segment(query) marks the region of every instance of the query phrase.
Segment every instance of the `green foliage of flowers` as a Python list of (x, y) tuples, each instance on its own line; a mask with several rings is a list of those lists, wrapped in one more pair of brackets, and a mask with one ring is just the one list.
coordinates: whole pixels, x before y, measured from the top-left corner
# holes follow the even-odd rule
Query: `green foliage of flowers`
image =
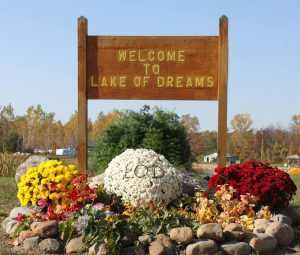
[(187, 207), (183, 208), (183, 204), (179, 200), (175, 202), (167, 208), (165, 207), (158, 208), (150, 204), (146, 207), (133, 208), (129, 203), (123, 204), (119, 198), (112, 194), (107, 194), (103, 188), (103, 186), (99, 186), (98, 191), (98, 195), (93, 204), (88, 204), (80, 210), (72, 213), (65, 220), (60, 222), (59, 226), (65, 243), (75, 236), (84, 235), (84, 242), (87, 248), (96, 243), (105, 242), (107, 247), (112, 254), (119, 254), (120, 248), (120, 241), (126, 230), (128, 230), (138, 235), (146, 233), (154, 236), (161, 233), (168, 234), (171, 229), (177, 227), (188, 226), (194, 229), (199, 228), (199, 223), (193, 220), (193, 214), (187, 211)]
[(237, 198), (235, 197), (236, 191), (234, 188), (226, 184), (224, 185), (219, 185), (218, 190), (205, 196), (199, 195), (198, 199), (199, 205), (196, 209), (196, 217), (199, 222), (203, 224), (215, 222), (220, 224), (223, 227), (231, 223), (238, 223), (242, 225), (245, 230), (254, 230), (254, 222), (255, 218), (265, 218), (269, 219), (272, 216), (268, 206), (262, 207), (258, 215), (254, 209), (258, 201), (256, 197), (252, 196), (249, 194), (241, 195)]
[(96, 243), (101, 242), (105, 242), (109, 250), (114, 254), (118, 254), (120, 250), (120, 243), (119, 241), (123, 230), (129, 227), (127, 222), (126, 217), (121, 214), (115, 213), (108, 207), (106, 207), (102, 204), (94, 205), (89, 205), (80, 211), (73, 214), (65, 221), (63, 221), (59, 224), (60, 230), (63, 234), (63, 240), (66, 244), (72, 237), (83, 234), (84, 236), (83, 241), (87, 248), (92, 246)]
[[(181, 211), (174, 207), (170, 208), (160, 207), (162, 208), (156, 208), (150, 205), (149, 207), (145, 208), (137, 208), (133, 209), (129, 215), (128, 221), (130, 225), (136, 226), (140, 234), (143, 233), (149, 234), (154, 236), (158, 234), (168, 234), (172, 228), (181, 227), (190, 227), (195, 230), (200, 224), (194, 221), (191, 216), (187, 211)], [(123, 212), (128, 212), (128, 208)]]
[(187, 168), (190, 168), (192, 160), (192, 156), (187, 134), (183, 124), (181, 123), (178, 115), (172, 112), (167, 112), (157, 108), (155, 108), (151, 114), (149, 106), (145, 106), (140, 112), (128, 111), (124, 112), (121, 119), (117, 123), (112, 125), (101, 134), (97, 143), (97, 147), (95, 148), (91, 162), (91, 168), (98, 172), (103, 172), (107, 167), (109, 162), (116, 156), (120, 154), (129, 148), (135, 149), (138, 148), (153, 149), (156, 153), (164, 155), (175, 167), (183, 166)]
[(250, 230), (253, 228), (253, 222), (256, 217), (261, 218), (270, 218), (271, 214), (268, 208), (263, 208), (259, 214), (254, 210), (256, 199), (249, 195), (242, 195), (240, 199), (234, 198), (234, 194), (235, 190), (227, 185), (220, 186), (218, 191), (206, 197), (200, 192), (196, 192), (190, 196), (181, 196), (175, 200), (166, 207), (159, 207), (151, 203), (143, 207), (135, 207), (128, 203), (124, 203), (116, 195), (106, 193), (102, 186), (98, 187), (97, 197), (92, 204), (88, 204), (80, 210), (71, 213), (66, 219), (60, 223), (60, 230), (63, 234), (64, 241), (66, 242), (75, 236), (84, 235), (84, 242), (87, 248), (97, 243), (103, 242), (112, 254), (119, 254), (121, 246), (121, 241), (126, 231), (131, 231), (137, 235), (146, 234), (153, 236), (160, 234), (164, 234), (168, 235), (172, 228), (181, 227), (191, 227), (196, 232), (200, 225), (209, 222), (215, 222), (220, 224), (224, 227), (231, 222), (239, 222), (245, 229)]

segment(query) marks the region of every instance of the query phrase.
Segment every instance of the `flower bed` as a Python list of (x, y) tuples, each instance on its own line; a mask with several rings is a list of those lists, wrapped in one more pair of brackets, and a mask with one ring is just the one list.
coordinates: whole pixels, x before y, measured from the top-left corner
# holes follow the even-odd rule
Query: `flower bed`
[[(27, 207), (15, 208), (3, 224), (7, 233), (11, 235), (15, 245), (22, 245), (26, 249), (33, 249), (48, 253), (67, 253), (88, 251), (92, 254), (180, 254), (184, 252), (188, 255), (197, 253), (213, 254), (220, 250), (226, 253), (241, 251), (245, 254), (249, 254), (253, 250), (264, 253), (270, 253), (279, 245), (290, 245), (294, 238), (294, 231), (291, 225), (300, 223), (300, 217), (291, 207), (287, 207), (283, 214), (275, 214), (275, 207), (270, 207), (261, 201), (261, 197), (246, 192), (242, 194), (239, 186), (235, 188), (229, 177), (223, 184), (212, 186), (217, 177), (212, 178), (210, 182), (210, 188), (209, 192), (196, 191), (190, 196), (184, 195), (178, 196), (165, 206), (161, 206), (160, 200), (148, 201), (141, 206), (136, 203), (131, 203), (101, 185), (95, 189), (89, 188), (86, 175), (80, 175), (73, 165), (65, 166), (59, 161), (48, 161), (28, 170), (19, 183), (19, 189), (18, 196), (22, 205)], [(255, 166), (264, 172), (261, 178), (275, 174), (282, 179), (290, 181), (276, 169), (268, 168), (271, 173), (265, 173), (266, 169), (265, 165), (253, 162), (249, 163), (228, 168), (216, 169), (218, 174), (227, 172), (227, 176), (238, 168), (240, 172), (247, 171), (250, 179), (251, 166)], [(292, 198), (290, 194), (284, 197), (288, 200)], [(274, 176), (268, 178), (275, 180)], [(259, 245), (263, 243), (269, 245)]]
[(258, 198), (258, 205), (266, 205), (272, 208), (287, 206), (289, 202), (296, 193), (297, 188), (291, 179), (289, 174), (267, 164), (253, 160), (251, 161), (240, 164), (231, 165), (226, 167), (219, 167), (215, 169), (215, 174), (210, 178), (208, 186), (208, 191), (218, 190), (218, 185), (227, 184), (236, 189), (236, 194), (237, 196), (249, 194)]

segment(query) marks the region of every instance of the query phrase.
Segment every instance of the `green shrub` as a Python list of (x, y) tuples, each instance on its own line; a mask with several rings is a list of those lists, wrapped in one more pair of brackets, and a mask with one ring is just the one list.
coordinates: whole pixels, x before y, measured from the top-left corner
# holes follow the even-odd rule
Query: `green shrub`
[(93, 153), (91, 161), (91, 170), (102, 173), (107, 167), (109, 162), (116, 156), (120, 154), (130, 147), (134, 149), (141, 148), (151, 149), (158, 153), (163, 155), (176, 167), (184, 167), (188, 170), (191, 166), (192, 160), (192, 156), (187, 134), (185, 129), (176, 113), (172, 112), (168, 112), (158, 108), (156, 108), (150, 113), (150, 106), (145, 106), (140, 112), (128, 111), (123, 112), (121, 118), (118, 123), (112, 125), (101, 134), (97, 142), (97, 145)]

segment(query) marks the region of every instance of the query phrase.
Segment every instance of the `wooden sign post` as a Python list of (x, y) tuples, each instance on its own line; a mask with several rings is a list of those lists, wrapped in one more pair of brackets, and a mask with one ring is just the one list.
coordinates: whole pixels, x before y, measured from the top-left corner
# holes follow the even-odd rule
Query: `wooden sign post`
[(87, 103), (89, 99), (161, 100), (218, 100), (218, 166), (226, 166), (227, 138), (227, 90), (228, 68), (228, 20), (226, 16), (221, 16), (218, 36), (89, 36), (87, 30), (87, 19), (83, 17), (78, 18), (78, 165), (82, 172), (87, 172), (87, 139), (88, 134), (87, 130), (88, 114)]

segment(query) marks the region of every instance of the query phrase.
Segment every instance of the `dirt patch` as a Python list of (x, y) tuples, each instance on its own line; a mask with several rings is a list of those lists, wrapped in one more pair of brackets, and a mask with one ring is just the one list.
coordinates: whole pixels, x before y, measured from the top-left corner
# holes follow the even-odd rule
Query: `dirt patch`
[(217, 164), (202, 164), (194, 163), (193, 165), (193, 169), (196, 173), (200, 175), (211, 176), (214, 172), (214, 170), (217, 166)]

